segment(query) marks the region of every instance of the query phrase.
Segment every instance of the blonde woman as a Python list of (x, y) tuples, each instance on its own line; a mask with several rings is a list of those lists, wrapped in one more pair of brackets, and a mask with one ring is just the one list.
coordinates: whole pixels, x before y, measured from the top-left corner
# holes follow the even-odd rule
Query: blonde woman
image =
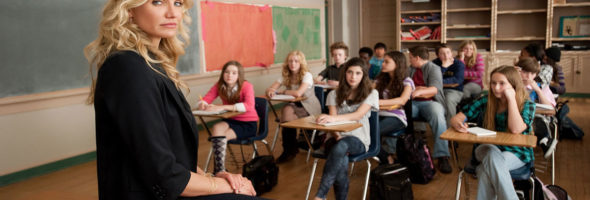
[(93, 80), (88, 102), (94, 104), (96, 123), (97, 162), (99, 199), (176, 199), (180, 197), (195, 197), (195, 199), (226, 199), (238, 196), (245, 198), (256, 194), (249, 180), (239, 175), (224, 172), (218, 173), (215, 177), (205, 174), (197, 165), (198, 135), (195, 120), (180, 88), (187, 88), (180, 80), (176, 66), (179, 56), (184, 54), (185, 41), (189, 41), (186, 23), (190, 23), (188, 11), (193, 1), (171, 0), (108, 0), (102, 14), (98, 37), (85, 48), (85, 53), (90, 63), (91, 71), (97, 71), (97, 76)]
[(483, 58), (477, 51), (477, 46), (473, 40), (466, 40), (460, 44), (458, 52), (457, 58), (465, 64), (463, 90), (463, 99), (468, 98), (473, 98), (477, 97), (481, 93), (483, 86), (482, 80), (485, 68), (485, 64)]
[[(321, 110), (319, 101), (315, 95), (313, 88), (313, 77), (308, 68), (304, 54), (300, 51), (292, 51), (287, 56), (282, 68), (282, 76), (269, 87), (266, 91), (266, 95), (271, 98), (276, 94), (281, 94), (290, 95), (296, 97), (307, 97), (306, 99), (300, 102), (290, 103), (283, 107), (281, 114), (281, 122), (286, 122), (311, 115), (317, 115), (321, 113)], [(283, 152), (277, 160), (277, 163), (283, 163), (292, 160), (298, 152), (298, 149), (296, 137), (296, 129), (288, 128), (282, 128), (283, 148)], [(286, 89), (279, 91), (282, 85)]]

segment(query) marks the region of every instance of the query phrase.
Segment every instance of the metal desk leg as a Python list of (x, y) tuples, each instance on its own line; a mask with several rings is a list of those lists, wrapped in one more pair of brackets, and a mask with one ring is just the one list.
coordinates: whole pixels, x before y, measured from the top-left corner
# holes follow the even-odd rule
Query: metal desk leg
[(274, 153), (275, 146), (277, 141), (280, 128), (280, 120), (277, 113), (272, 104), (271, 101), (268, 101), (268, 103), (272, 111), (275, 116), (275, 121), (277, 124), (277, 129), (276, 127), (274, 138), (271, 147), (271, 149)]

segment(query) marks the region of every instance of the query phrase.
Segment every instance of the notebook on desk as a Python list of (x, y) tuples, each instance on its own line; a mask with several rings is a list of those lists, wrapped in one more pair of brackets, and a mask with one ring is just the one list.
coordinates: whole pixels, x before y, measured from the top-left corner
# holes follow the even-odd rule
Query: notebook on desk
[(338, 122), (322, 123), (316, 123), (316, 124), (324, 126), (334, 126), (338, 125), (351, 124), (357, 123), (357, 121), (336, 121)]
[(221, 114), (227, 112), (227, 110), (213, 111), (197, 110), (195, 110), (191, 112), (195, 115), (214, 115)]
[(467, 129), (469, 133), (473, 134), (477, 136), (495, 136), (497, 132), (486, 129), (478, 127), (472, 127)]
[(276, 95), (275, 95), (270, 99), (275, 100), (291, 100), (295, 99), (295, 97), (290, 95), (278, 94)]

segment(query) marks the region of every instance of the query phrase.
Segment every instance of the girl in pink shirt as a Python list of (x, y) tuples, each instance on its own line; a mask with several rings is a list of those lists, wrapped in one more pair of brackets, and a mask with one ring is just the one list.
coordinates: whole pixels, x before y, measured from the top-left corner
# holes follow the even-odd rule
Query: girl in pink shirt
[(463, 99), (473, 97), (477, 97), (481, 92), (483, 87), (482, 80), (485, 68), (485, 64), (483, 59), (481, 55), (477, 51), (477, 46), (473, 40), (467, 40), (462, 42), (459, 48), (457, 58), (465, 64), (464, 79), (463, 95)]
[[(210, 140), (214, 149), (214, 174), (225, 171), (225, 150), (227, 145), (227, 141), (235, 138), (242, 139), (256, 136), (258, 116), (255, 109), (255, 99), (254, 90), (252, 84), (244, 80), (244, 70), (241, 64), (236, 61), (229, 61), (223, 66), (220, 78), (216, 84), (211, 87), (211, 88), (198, 104), (198, 110), (215, 111), (222, 111), (220, 110), (245, 112), (230, 119), (225, 119), (213, 126)], [(211, 104), (219, 95), (224, 105), (217, 105)]]

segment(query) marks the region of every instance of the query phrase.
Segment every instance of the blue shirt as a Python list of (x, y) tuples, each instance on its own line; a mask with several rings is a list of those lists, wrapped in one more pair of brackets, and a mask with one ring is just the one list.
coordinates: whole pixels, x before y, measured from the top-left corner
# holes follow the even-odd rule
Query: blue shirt
[(439, 58), (435, 58), (432, 62), (440, 67), (443, 78), (443, 84), (460, 84), (456, 87), (450, 88), (444, 88), (447, 89), (453, 89), (461, 91), (463, 91), (463, 87), (464, 77), (465, 66), (464, 63), (457, 59), (453, 59), (453, 64), (446, 68), (442, 67), (442, 62)]
[(382, 68), (382, 64), (384, 60), (385, 59), (378, 59), (378, 58), (374, 56), (370, 59), (369, 64), (370, 64), (369, 73), (369, 78), (373, 80), (374, 80), (376, 76), (380, 73)]

